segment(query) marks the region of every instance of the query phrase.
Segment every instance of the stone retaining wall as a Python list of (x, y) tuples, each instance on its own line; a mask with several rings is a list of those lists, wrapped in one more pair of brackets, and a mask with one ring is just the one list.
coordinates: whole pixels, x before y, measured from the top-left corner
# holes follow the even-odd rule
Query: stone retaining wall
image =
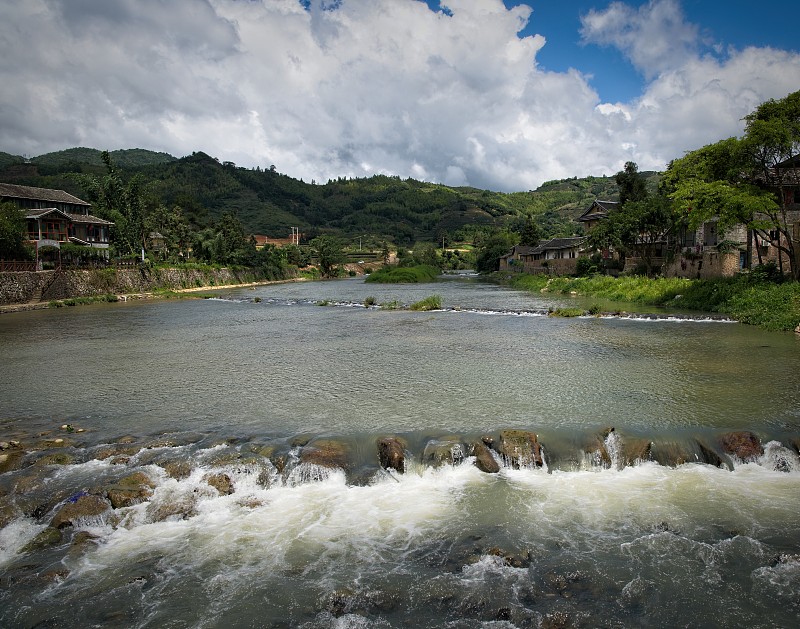
[(245, 283), (259, 281), (263, 279), (256, 271), (221, 269), (206, 270), (188, 269), (159, 269), (139, 268), (119, 269), (107, 269), (28, 272), (14, 272), (0, 273), (0, 305), (22, 304), (37, 300), (46, 301), (76, 297), (151, 292), (157, 289), (180, 289)]

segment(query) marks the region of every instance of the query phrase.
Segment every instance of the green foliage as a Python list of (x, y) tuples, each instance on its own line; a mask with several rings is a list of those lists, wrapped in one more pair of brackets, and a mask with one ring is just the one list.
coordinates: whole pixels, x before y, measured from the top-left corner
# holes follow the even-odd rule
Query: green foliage
[(570, 318), (582, 316), (586, 313), (582, 308), (556, 308), (548, 312), (548, 316), (555, 317)]
[[(682, 309), (719, 313), (745, 323), (776, 331), (792, 331), (800, 324), (800, 283), (794, 282), (775, 283), (766, 279), (763, 273), (753, 274), (744, 274), (731, 278), (696, 280), (677, 278), (662, 278), (594, 276), (590, 278), (549, 277), (538, 275), (517, 275), (509, 281), (512, 287), (522, 290), (592, 296), (609, 300), (657, 306), (676, 306)], [(590, 314), (599, 314), (599, 306), (594, 306), (586, 312)]]
[(624, 165), (624, 169), (615, 175), (615, 181), (619, 188), (619, 203), (624, 206), (628, 201), (642, 201), (647, 198), (648, 194), (645, 180), (638, 171), (638, 166), (633, 162), (628, 162)]
[(596, 264), (589, 258), (585, 256), (582, 256), (577, 259), (576, 264), (576, 275), (581, 276), (587, 276), (598, 272), (598, 268)]
[[(168, 213), (177, 207), (193, 233), (211, 226), (226, 213), (238, 216), (246, 232), (285, 238), (295, 226), (310, 240), (324, 232), (350, 238), (363, 235), (373, 238), (375, 243), (388, 242), (407, 247), (418, 241), (459, 240), (469, 242), (490, 230), (505, 227), (522, 231), (525, 219), (532, 218), (544, 237), (570, 236), (581, 228), (572, 221), (596, 198), (616, 199), (617, 187), (612, 177), (573, 178), (543, 185), (537, 190), (507, 194), (464, 187), (458, 188), (383, 175), (356, 179), (339, 178), (322, 185), (311, 185), (281, 174), (274, 168), (243, 168), (219, 161), (201, 151), (177, 160), (169, 155), (135, 149), (108, 153), (123, 189), (137, 176), (144, 203), (144, 218), (151, 217), (161, 205)], [(83, 178), (103, 179), (108, 173), (102, 152), (92, 149), (70, 149), (34, 158), (30, 164), (21, 164), (21, 158), (0, 159), (0, 181), (65, 190), (85, 199), (87, 192), (79, 183)], [(157, 230), (170, 241), (170, 252), (187, 249), (190, 239), (183, 238), (184, 246), (172, 243), (173, 233), (158, 220)], [(148, 222), (141, 233), (143, 239), (154, 229)], [(658, 176), (644, 173), (649, 186)]]
[(364, 307), (366, 308), (370, 308), (376, 305), (377, 301), (375, 297), (373, 296), (368, 296), (364, 301)]
[(0, 203), (0, 259), (13, 260), (27, 260), (31, 258), (30, 250), (25, 244), (27, 228), (24, 212), (12, 203)]
[[(101, 167), (104, 163), (101, 150), (80, 147), (49, 153), (33, 158), (31, 162), (40, 166), (59, 167), (66, 165), (84, 164)], [(142, 149), (129, 149), (125, 150), (116, 150), (109, 153), (114, 163), (124, 168), (128, 168), (158, 164), (163, 164), (176, 161), (176, 158), (166, 153), (159, 153)]]
[(499, 270), (499, 258), (508, 253), (517, 242), (518, 235), (505, 231), (497, 231), (480, 244), (476, 252), (476, 271), (483, 273), (491, 273)]
[(328, 278), (335, 277), (338, 271), (337, 266), (344, 263), (346, 259), (342, 243), (338, 238), (328, 235), (324, 235), (313, 239), (310, 244), (323, 278)]
[(592, 249), (602, 249), (613, 247), (624, 255), (640, 256), (644, 264), (644, 274), (651, 275), (654, 269), (653, 263), (658, 247), (662, 247), (668, 232), (673, 229), (675, 220), (669, 199), (661, 195), (657, 195), (638, 200), (630, 200), (620, 208), (613, 211), (590, 232), (588, 243)]
[(370, 274), (365, 280), (365, 282), (372, 283), (425, 283), (434, 281), (441, 272), (438, 268), (425, 265), (417, 265), (412, 267), (394, 267), (386, 266), (379, 269)]
[(781, 165), (800, 153), (800, 90), (778, 100), (768, 100), (746, 117), (745, 135), (740, 139), (732, 138), (701, 148), (670, 164), (664, 179), (665, 189), (690, 226), (694, 227), (711, 218), (718, 219), (720, 230), (741, 222), (768, 240), (769, 232), (778, 232), (782, 237), (774, 243), (788, 258), (794, 280), (800, 280), (800, 242), (793, 237), (791, 218), (787, 211), (793, 199), (782, 193), (782, 186), (800, 186), (796, 168)]
[(410, 310), (415, 311), (428, 311), (441, 309), (441, 297), (438, 295), (432, 295), (410, 305)]

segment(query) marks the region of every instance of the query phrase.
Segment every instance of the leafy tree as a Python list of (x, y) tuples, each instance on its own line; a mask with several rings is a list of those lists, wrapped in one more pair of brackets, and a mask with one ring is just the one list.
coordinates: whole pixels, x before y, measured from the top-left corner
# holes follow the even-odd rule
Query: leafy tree
[(94, 210), (100, 217), (114, 222), (111, 232), (111, 240), (119, 252), (129, 255), (136, 255), (140, 249), (146, 246), (147, 233), (145, 225), (146, 205), (143, 186), (145, 181), (139, 174), (124, 182), (108, 151), (103, 151), (101, 157), (107, 171), (103, 177), (89, 174), (77, 174), (73, 176), (85, 190), (88, 198), (92, 203)]
[(339, 239), (329, 235), (323, 235), (315, 238), (309, 243), (317, 259), (320, 270), (322, 276), (328, 278), (336, 276), (338, 265), (343, 263), (346, 258), (343, 246)]
[(428, 242), (419, 242), (414, 245), (412, 258), (410, 261), (412, 264), (429, 266), (439, 268), (442, 266), (442, 261), (434, 245)]
[(499, 270), (499, 260), (503, 255), (507, 254), (518, 241), (518, 235), (507, 231), (497, 231), (486, 239), (480, 246), (476, 253), (476, 271), (483, 273), (487, 273), (494, 272)]
[[(670, 164), (664, 178), (664, 186), (691, 229), (711, 219), (716, 219), (721, 230), (742, 223), (766, 240), (774, 241), (778, 249), (786, 255), (793, 278), (800, 280), (800, 241), (793, 230), (794, 219), (789, 208), (795, 197), (785, 192), (800, 188), (800, 109), (800, 90), (778, 101), (768, 100), (746, 117), (745, 135), (740, 139), (730, 138), (692, 152)], [(777, 240), (771, 237), (775, 232), (781, 237)]]
[(520, 238), (520, 245), (536, 246), (541, 239), (542, 238), (541, 231), (538, 226), (533, 217), (528, 217), (525, 222)]
[(30, 249), (25, 245), (26, 235), (26, 222), (24, 212), (11, 202), (0, 203), (0, 258), (10, 260), (30, 259)]
[(644, 200), (647, 196), (647, 191), (645, 181), (638, 171), (638, 167), (636, 163), (632, 162), (626, 162), (622, 171), (618, 172), (615, 176), (615, 180), (619, 188), (619, 198), (620, 204), (624, 206), (627, 201), (639, 201)]
[(622, 207), (613, 211), (590, 231), (588, 243), (591, 247), (597, 249), (614, 248), (623, 256), (635, 256), (642, 259), (647, 275), (652, 275), (654, 270), (654, 260), (659, 250), (665, 246), (666, 234), (672, 229), (674, 220), (670, 201), (666, 196), (659, 195), (636, 201), (629, 201)]

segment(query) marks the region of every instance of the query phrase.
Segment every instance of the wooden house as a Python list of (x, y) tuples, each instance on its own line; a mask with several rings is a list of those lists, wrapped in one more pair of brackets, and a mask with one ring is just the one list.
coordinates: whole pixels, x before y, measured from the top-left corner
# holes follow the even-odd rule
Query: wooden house
[(0, 202), (12, 202), (25, 212), (28, 239), (37, 249), (37, 260), (39, 249), (46, 246), (59, 249), (64, 242), (105, 250), (109, 248), (111, 222), (89, 214), (92, 205), (62, 190), (40, 188), (4, 183), (0, 183)]

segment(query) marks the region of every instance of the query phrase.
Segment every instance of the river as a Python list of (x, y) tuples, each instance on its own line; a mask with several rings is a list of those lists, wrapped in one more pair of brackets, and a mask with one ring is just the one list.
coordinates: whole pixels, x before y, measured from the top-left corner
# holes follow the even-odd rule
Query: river
[[(672, 317), (547, 317), (547, 309), (573, 304), (568, 297), (524, 294), (462, 275), (423, 285), (371, 285), (358, 278), (218, 291), (214, 299), (131, 302), (9, 314), (0, 317), (0, 471), (0, 626), (7, 627), (753, 627), (792, 627), (800, 621), (800, 341), (794, 334), (771, 333), (729, 322)], [(536, 433), (543, 464), (519, 465), (495, 452), (506, 430)], [(379, 466), (377, 440), (395, 436), (406, 451), (403, 471)], [(757, 437), (758, 453), (741, 459), (725, 448), (726, 434), (745, 431)], [(488, 473), (474, 465), (476, 444), (489, 443), (500, 472)], [(442, 310), (420, 313), (385, 305), (408, 305), (433, 294), (442, 296)], [(64, 519), (73, 507), (92, 503), (100, 508)], [(363, 307), (368, 296), (385, 307)]]

